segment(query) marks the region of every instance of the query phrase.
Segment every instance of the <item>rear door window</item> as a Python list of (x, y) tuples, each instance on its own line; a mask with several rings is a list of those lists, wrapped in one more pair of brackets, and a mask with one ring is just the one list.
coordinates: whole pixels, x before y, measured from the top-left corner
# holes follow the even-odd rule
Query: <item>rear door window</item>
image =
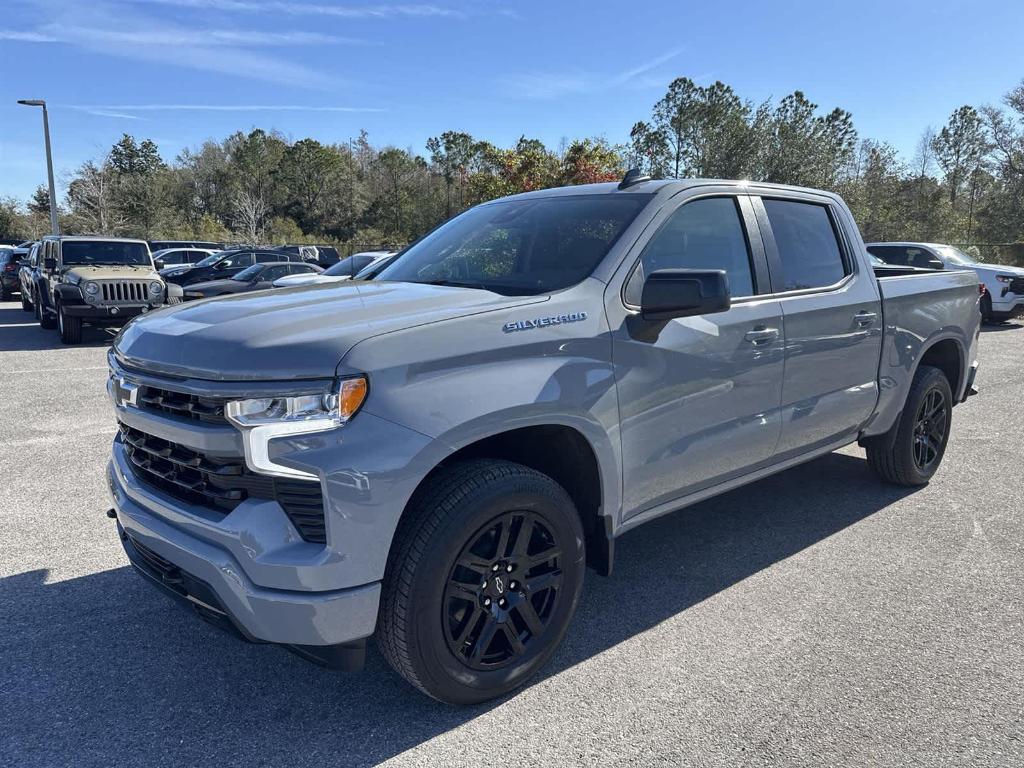
[(782, 269), (782, 291), (789, 291), (827, 287), (838, 283), (850, 272), (839, 244), (835, 228), (828, 208), (824, 205), (799, 201), (766, 198), (762, 200), (772, 229)]

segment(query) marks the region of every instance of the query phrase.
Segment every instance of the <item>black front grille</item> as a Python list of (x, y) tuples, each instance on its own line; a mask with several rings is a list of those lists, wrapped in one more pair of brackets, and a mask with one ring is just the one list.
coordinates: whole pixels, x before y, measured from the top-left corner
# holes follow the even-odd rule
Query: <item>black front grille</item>
[(118, 281), (116, 282), (101, 282), (102, 296), (103, 301), (109, 303), (137, 303), (147, 301), (148, 283), (139, 281)]
[(1008, 287), (1010, 292), (1017, 294), (1024, 294), (1024, 277), (1018, 277), (1011, 280)]
[(175, 415), (212, 423), (228, 423), (223, 413), (226, 399), (200, 396), (146, 385), (142, 385), (139, 392), (138, 403), (140, 407), (152, 409)]
[(281, 478), (255, 473), (248, 469), (242, 457), (225, 458), (207, 455), (121, 424), (121, 437), (126, 454), (137, 477), (144, 482), (173, 497), (226, 515), (248, 497), (275, 500), (280, 504), (304, 540), (315, 543), (326, 543), (322, 490), (318, 481), (312, 480)]

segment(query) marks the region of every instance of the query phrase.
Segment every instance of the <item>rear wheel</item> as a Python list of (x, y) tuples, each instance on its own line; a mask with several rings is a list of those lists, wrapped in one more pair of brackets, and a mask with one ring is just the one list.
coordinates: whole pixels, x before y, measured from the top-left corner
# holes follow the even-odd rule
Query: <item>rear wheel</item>
[(516, 689), (548, 660), (563, 637), (579, 599), (585, 566), (582, 524), (569, 496), (552, 478), (519, 464), (494, 460), (472, 460), (440, 472), (419, 491), (397, 532), (384, 585), (377, 641), (385, 658), (405, 679), (425, 693), (444, 702), (463, 704), (483, 702)]
[(889, 432), (868, 442), (866, 446), (869, 465), (885, 481), (906, 486), (919, 486), (928, 483), (940, 465), (948, 442), (951, 423), (953, 399), (950, 383), (942, 371), (931, 366), (920, 366), (915, 374), (901, 417)]
[(28, 297), (24, 289), (21, 294), (21, 302), (22, 310), (26, 312), (33, 312), (33, 303)]
[(57, 313), (58, 317), (57, 322), (59, 332), (62, 343), (71, 345), (80, 343), (82, 336), (82, 319), (78, 317), (68, 316), (62, 307), (58, 303)]

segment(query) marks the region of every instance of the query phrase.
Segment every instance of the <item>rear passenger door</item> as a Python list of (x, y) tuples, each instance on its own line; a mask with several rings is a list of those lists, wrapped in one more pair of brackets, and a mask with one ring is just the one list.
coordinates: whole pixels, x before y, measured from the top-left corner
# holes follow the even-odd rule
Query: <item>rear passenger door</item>
[(774, 295), (781, 304), (786, 342), (782, 400), (782, 432), (776, 456), (777, 461), (851, 438), (871, 415), (877, 402), (882, 330), (881, 307), (876, 280), (855, 253), (863, 248), (849, 215), (829, 197), (799, 193), (754, 197), (753, 202), (764, 241)]

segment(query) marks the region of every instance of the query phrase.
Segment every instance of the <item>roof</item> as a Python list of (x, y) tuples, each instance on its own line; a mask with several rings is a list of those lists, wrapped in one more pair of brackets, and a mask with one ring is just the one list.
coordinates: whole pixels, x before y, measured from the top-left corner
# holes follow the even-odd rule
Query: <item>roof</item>
[(53, 241), (87, 241), (110, 242), (114, 241), (119, 242), (127, 242), (143, 244), (148, 246), (147, 241), (142, 239), (115, 237), (107, 237), (95, 235), (46, 235), (41, 239)]
[(805, 187), (747, 180), (710, 179), (702, 178), (689, 178), (685, 179), (670, 179), (648, 180), (636, 182), (624, 189), (619, 189), (619, 182), (609, 182), (549, 188), (516, 194), (494, 201), (584, 195), (613, 194), (620, 195), (659, 195), (665, 197), (670, 197), (688, 188), (704, 186), (718, 186), (735, 187), (753, 192), (793, 192), (838, 198), (835, 194), (827, 191)]
[(918, 247), (934, 248), (945, 247), (951, 247), (945, 244), (932, 243), (916, 241), (888, 241), (884, 242), (870, 242), (865, 244), (866, 247), (875, 246)]

